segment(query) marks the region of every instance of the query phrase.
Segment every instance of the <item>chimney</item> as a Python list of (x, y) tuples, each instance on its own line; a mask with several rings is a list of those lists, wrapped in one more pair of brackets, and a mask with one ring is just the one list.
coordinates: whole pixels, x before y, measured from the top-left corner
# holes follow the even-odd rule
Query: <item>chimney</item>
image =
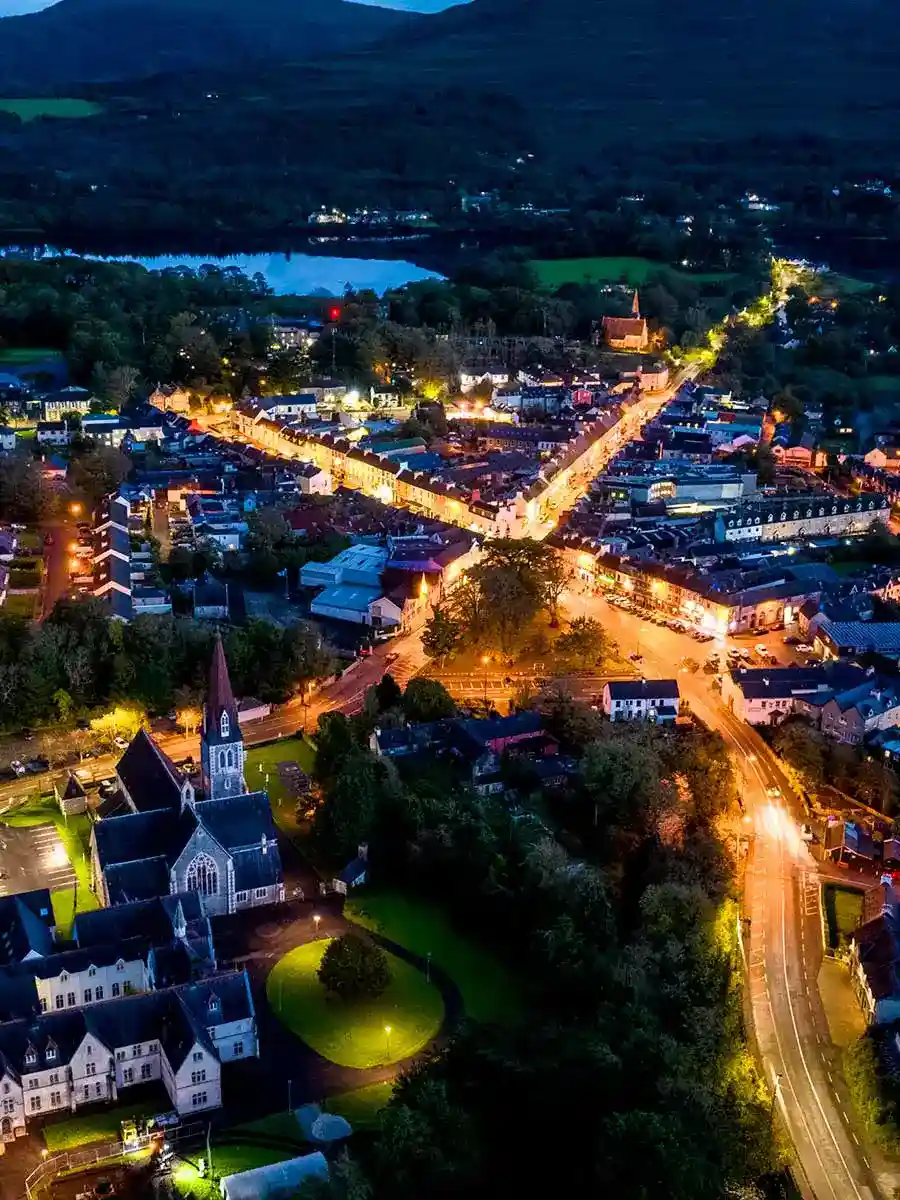
[(368, 843), (362, 843), (358, 845), (358, 857), (364, 861), (368, 861)]

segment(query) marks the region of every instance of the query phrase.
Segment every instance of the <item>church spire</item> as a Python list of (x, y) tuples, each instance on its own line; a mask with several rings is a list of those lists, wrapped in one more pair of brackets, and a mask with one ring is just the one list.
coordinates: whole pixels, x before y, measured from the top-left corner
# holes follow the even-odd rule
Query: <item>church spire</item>
[(221, 635), (217, 633), (210, 670), (208, 690), (204, 710), (204, 733), (210, 741), (232, 742), (238, 733), (238, 713), (230, 681)]
[(209, 686), (204, 708), (203, 727), (201, 739), (201, 758), (205, 800), (216, 800), (245, 794), (246, 788), (243, 772), (244, 760), (243, 739), (238, 720), (238, 712), (231, 686), (221, 636), (217, 635), (210, 669)]
[(640, 319), (640, 310), (638, 289), (635, 289), (633, 297), (632, 310), (632, 316), (637, 319)]

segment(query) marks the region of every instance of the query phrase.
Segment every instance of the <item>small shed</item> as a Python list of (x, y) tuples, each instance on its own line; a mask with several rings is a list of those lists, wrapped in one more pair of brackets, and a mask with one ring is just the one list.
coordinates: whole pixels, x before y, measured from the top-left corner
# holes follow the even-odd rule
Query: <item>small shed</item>
[(286, 1200), (295, 1196), (303, 1183), (308, 1179), (320, 1179), (326, 1182), (329, 1176), (328, 1164), (324, 1154), (317, 1152), (224, 1177), (220, 1183), (220, 1193), (224, 1200)]
[(70, 772), (65, 788), (60, 794), (57, 786), (55, 788), (60, 809), (66, 816), (85, 813), (87, 802), (85, 789), (74, 774)]

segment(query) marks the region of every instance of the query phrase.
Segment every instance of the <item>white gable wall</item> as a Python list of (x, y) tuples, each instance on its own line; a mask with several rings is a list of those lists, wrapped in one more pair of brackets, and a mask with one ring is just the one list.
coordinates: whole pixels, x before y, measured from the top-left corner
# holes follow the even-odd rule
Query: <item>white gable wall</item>
[(141, 959), (121, 961), (110, 965), (99, 967), (89, 966), (78, 972), (63, 972), (55, 978), (35, 979), (42, 1011), (53, 1012), (151, 990), (151, 984), (145, 962)]

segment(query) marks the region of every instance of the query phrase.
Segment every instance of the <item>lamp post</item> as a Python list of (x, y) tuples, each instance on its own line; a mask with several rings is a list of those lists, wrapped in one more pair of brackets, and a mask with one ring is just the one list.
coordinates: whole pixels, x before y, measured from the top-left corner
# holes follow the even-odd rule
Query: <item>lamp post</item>
[(390, 1037), (392, 1030), (392, 1026), (388, 1024), (384, 1028), (386, 1035), (386, 1057), (389, 1062), (391, 1057), (390, 1042)]
[(318, 936), (319, 929), (321, 918), (320, 914), (313, 914), (313, 920), (315, 928), (316, 936)]
[(490, 655), (484, 654), (481, 660), (484, 668), (483, 681), (484, 704), (486, 708), (488, 703), (487, 694), (488, 685), (487, 674), (487, 668), (490, 662)]

